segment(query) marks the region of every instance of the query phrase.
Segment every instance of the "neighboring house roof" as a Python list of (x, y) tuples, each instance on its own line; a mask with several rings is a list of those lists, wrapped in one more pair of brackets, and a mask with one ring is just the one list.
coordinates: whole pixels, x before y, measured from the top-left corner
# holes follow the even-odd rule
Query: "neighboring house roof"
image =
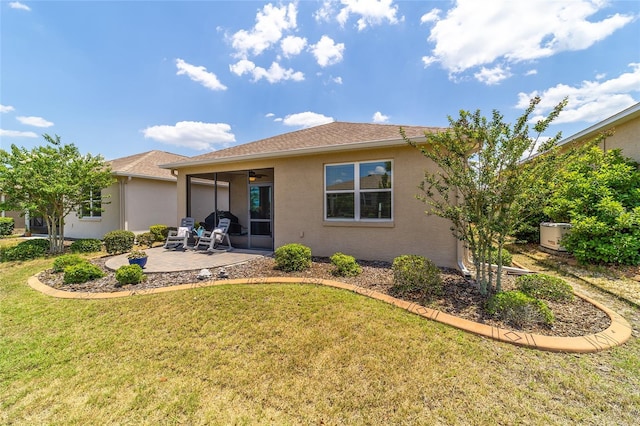
[(164, 164), (160, 167), (176, 169), (182, 167), (227, 162), (242, 161), (254, 159), (306, 155), (323, 152), (380, 147), (406, 144), (400, 135), (399, 128), (403, 127), (408, 138), (419, 140), (424, 139), (424, 132), (435, 132), (443, 129), (434, 127), (406, 126), (383, 124), (334, 122), (283, 134), (190, 158), (187, 160)]
[(155, 150), (146, 152), (116, 159), (107, 162), (111, 167), (113, 176), (135, 177), (160, 180), (166, 180), (177, 181), (177, 179), (171, 172), (171, 170), (160, 168), (159, 165), (188, 159), (188, 157), (163, 151)]
[(610, 117), (587, 128), (558, 142), (556, 146), (561, 146), (579, 140), (596, 136), (601, 132), (606, 130), (614, 126), (619, 125), (636, 118), (640, 117), (640, 103), (636, 103), (636, 104)]

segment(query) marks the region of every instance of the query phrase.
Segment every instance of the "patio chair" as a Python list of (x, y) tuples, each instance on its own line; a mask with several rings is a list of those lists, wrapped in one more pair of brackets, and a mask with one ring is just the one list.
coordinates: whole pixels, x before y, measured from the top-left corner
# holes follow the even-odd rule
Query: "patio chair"
[(191, 236), (195, 222), (194, 218), (188, 217), (181, 219), (181, 223), (177, 230), (170, 230), (167, 237), (166, 241), (163, 247), (167, 249), (176, 249), (181, 248), (184, 250), (187, 246), (189, 237)]
[(232, 250), (233, 248), (228, 233), (231, 224), (231, 220), (227, 218), (223, 218), (218, 222), (218, 226), (212, 231), (205, 231), (199, 239), (194, 249), (206, 248), (209, 251), (215, 251), (219, 245), (224, 243), (226, 239), (227, 250)]

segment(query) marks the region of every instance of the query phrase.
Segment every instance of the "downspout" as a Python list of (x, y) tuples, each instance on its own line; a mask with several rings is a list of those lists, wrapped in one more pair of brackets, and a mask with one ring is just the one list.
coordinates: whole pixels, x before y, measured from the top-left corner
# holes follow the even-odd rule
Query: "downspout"
[(130, 176), (127, 178), (122, 178), (118, 180), (119, 186), (119, 229), (127, 230), (126, 204), (126, 186), (127, 180), (131, 180)]
[[(467, 248), (466, 250), (463, 240), (457, 239), (456, 253), (457, 257), (457, 264), (460, 271), (466, 279), (471, 277), (471, 272), (467, 268), (465, 264), (465, 259), (467, 256)], [(459, 191), (456, 187), (456, 200), (460, 200)]]

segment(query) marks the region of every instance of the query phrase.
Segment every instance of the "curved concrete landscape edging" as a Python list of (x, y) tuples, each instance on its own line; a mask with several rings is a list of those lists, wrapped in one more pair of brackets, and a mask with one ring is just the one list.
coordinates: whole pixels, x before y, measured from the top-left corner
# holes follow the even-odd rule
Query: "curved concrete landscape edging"
[(71, 299), (107, 299), (138, 295), (153, 294), (204, 287), (224, 285), (247, 284), (299, 283), (323, 285), (346, 290), (388, 303), (423, 317), (479, 335), (499, 341), (546, 351), (561, 352), (588, 353), (602, 351), (622, 344), (630, 338), (632, 331), (630, 324), (620, 315), (586, 296), (576, 293), (577, 296), (592, 304), (607, 314), (611, 320), (611, 325), (604, 331), (590, 335), (575, 337), (546, 336), (498, 328), (464, 319), (410, 302), (404, 301), (379, 292), (354, 285), (331, 280), (288, 277), (279, 277), (244, 279), (215, 280), (158, 288), (107, 293), (69, 292), (52, 288), (42, 283), (37, 277), (33, 276), (28, 279), (29, 286), (48, 296)]

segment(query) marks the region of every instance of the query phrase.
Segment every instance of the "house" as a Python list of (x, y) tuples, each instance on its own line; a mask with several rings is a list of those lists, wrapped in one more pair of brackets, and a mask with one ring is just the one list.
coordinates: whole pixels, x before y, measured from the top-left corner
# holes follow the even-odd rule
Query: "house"
[[(178, 226), (181, 216), (177, 216), (177, 177), (169, 170), (160, 168), (159, 164), (184, 160), (188, 157), (162, 151), (154, 150), (113, 160), (107, 162), (110, 166), (116, 182), (108, 188), (102, 190), (102, 194), (88, 194), (88, 208), (93, 203), (100, 203), (101, 195), (108, 196), (101, 204), (103, 211), (87, 208), (66, 217), (64, 233), (67, 238), (102, 238), (107, 232), (120, 229), (132, 231), (137, 234), (148, 231), (151, 225), (160, 224), (171, 226)], [(224, 185), (215, 186), (209, 181), (191, 181), (192, 213), (203, 219), (213, 211), (216, 204), (221, 209), (228, 210), (228, 187)]]
[[(209, 180), (216, 185), (227, 183), (229, 190), (229, 210), (239, 220), (238, 230), (230, 235), (234, 247), (271, 250), (289, 243), (299, 243), (310, 247), (314, 256), (329, 256), (339, 251), (364, 260), (391, 260), (399, 255), (414, 254), (426, 256), (440, 266), (457, 267), (463, 253), (462, 246), (451, 233), (451, 223), (441, 218), (425, 214), (426, 207), (417, 197), (425, 169), (434, 170), (437, 166), (402, 139), (397, 125), (333, 122), (162, 165), (178, 177), (177, 217), (194, 215), (194, 180)], [(416, 141), (425, 140), (425, 132), (435, 132), (437, 128), (403, 126), (408, 136)]]
[(621, 149), (623, 156), (631, 158), (635, 161), (640, 163), (640, 102), (610, 117), (558, 142), (558, 146), (570, 146), (574, 144), (580, 144), (594, 139), (601, 133), (610, 129), (614, 129), (613, 135), (606, 137), (600, 144), (600, 148), (604, 150), (617, 149)]

